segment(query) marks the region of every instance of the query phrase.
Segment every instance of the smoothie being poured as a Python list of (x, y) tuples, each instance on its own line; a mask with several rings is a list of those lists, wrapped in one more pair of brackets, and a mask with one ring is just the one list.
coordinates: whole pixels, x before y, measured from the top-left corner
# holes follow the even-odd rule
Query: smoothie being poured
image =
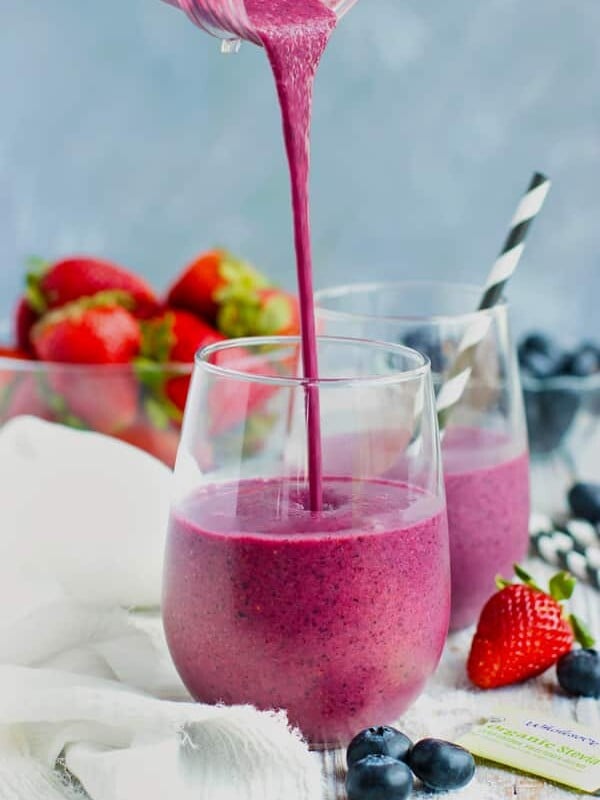
[(290, 172), (298, 287), (301, 321), (303, 374), (307, 381), (305, 401), (306, 405), (309, 495), (311, 511), (320, 511), (322, 507), (322, 468), (319, 402), (318, 388), (313, 383), (318, 377), (310, 233), (309, 197), (310, 126), (314, 77), (321, 58), (337, 22), (337, 15), (321, 0), (244, 0), (240, 18), (233, 18), (225, 3), (216, 0), (207, 3), (202, 0), (166, 0), (173, 5), (177, 5), (202, 27), (218, 28), (222, 32), (260, 42), (265, 48), (275, 79), (282, 117), (285, 142)]

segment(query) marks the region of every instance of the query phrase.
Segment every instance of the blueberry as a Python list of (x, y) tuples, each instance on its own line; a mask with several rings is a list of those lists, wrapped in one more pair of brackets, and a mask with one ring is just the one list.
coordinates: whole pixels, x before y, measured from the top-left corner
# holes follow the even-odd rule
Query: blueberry
[(562, 349), (547, 335), (540, 333), (532, 333), (521, 340), (517, 350), (520, 367), (532, 376), (538, 379), (544, 379), (556, 376), (561, 373), (565, 362), (565, 355)]
[(475, 763), (472, 754), (460, 746), (441, 740), (428, 738), (420, 741), (412, 748), (409, 758), (409, 764), (415, 774), (429, 789), (438, 790), (448, 790), (461, 788), (470, 782), (475, 772)]
[(589, 648), (573, 650), (562, 656), (557, 663), (557, 676), (559, 684), (567, 693), (578, 696), (600, 698), (600, 654), (597, 650)]
[(389, 726), (376, 726), (361, 731), (351, 741), (347, 750), (347, 761), (348, 767), (367, 756), (373, 754), (385, 755), (401, 761), (406, 761), (409, 752), (413, 744), (409, 738), (399, 731)]
[(580, 405), (580, 397), (578, 393), (569, 389), (531, 389), (525, 388), (523, 394), (531, 452), (535, 454), (548, 453), (554, 450), (559, 445), (571, 426)]
[(409, 797), (413, 784), (413, 777), (407, 765), (402, 762), (385, 755), (377, 754), (371, 754), (356, 762), (349, 768), (346, 780), (346, 787), (348, 800), (404, 800)]
[(407, 331), (405, 335), (401, 338), (400, 343), (417, 351), (427, 356), (431, 363), (432, 372), (437, 373), (442, 373), (447, 366), (442, 344), (436, 332), (428, 328), (424, 327)]
[(594, 524), (600, 523), (600, 484), (579, 482), (573, 485), (568, 494), (568, 499), (570, 507), (575, 517), (580, 517)]
[(567, 374), (578, 377), (586, 377), (600, 372), (600, 349), (594, 344), (589, 342), (585, 342), (573, 353), (568, 357), (565, 363), (564, 372)]

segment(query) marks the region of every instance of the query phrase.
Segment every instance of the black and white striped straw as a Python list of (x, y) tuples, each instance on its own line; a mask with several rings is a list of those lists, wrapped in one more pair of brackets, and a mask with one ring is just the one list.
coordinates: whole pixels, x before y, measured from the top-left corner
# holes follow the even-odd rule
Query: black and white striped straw
[(501, 300), (505, 286), (517, 267), (525, 246), (526, 237), (547, 196), (551, 183), (545, 175), (536, 172), (533, 176), (527, 190), (519, 204), (511, 222), (511, 227), (502, 249), (489, 275), (479, 306), (479, 310), (487, 309), (494, 306)]
[[(510, 230), (502, 249), (489, 274), (478, 309), (483, 310), (493, 307), (502, 299), (504, 289), (517, 267), (524, 250), (526, 237), (534, 220), (541, 209), (548, 193), (551, 183), (547, 177), (540, 173), (536, 172), (518, 206), (511, 222)], [(473, 368), (475, 352), (480, 343), (485, 337), (491, 324), (491, 316), (481, 316), (474, 319), (473, 323), (469, 325), (459, 345), (456, 357), (449, 370), (437, 397), (436, 406), (440, 431), (443, 431), (454, 406), (459, 402), (469, 381)]]
[(570, 572), (581, 580), (589, 583), (600, 591), (600, 530), (587, 521), (580, 519), (571, 519), (559, 525), (553, 524), (551, 520), (541, 515), (533, 514), (530, 523), (530, 537), (532, 548), (539, 557), (548, 563)]

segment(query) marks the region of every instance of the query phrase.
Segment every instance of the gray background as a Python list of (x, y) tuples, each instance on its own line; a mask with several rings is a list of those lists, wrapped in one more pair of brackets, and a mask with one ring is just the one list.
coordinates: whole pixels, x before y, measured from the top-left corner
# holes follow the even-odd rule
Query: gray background
[[(313, 138), (313, 217), (316, 281), (321, 286), (346, 280), (422, 275), (481, 281), (498, 250), (517, 199), (534, 168), (548, 172), (555, 183), (510, 293), (518, 329), (535, 324), (569, 335), (600, 335), (600, 3), (596, 0), (460, 0), (426, 3), (416, 0), (359, 0), (335, 35), (318, 77)], [(6, 314), (18, 290), (27, 255), (53, 256), (84, 250), (139, 268), (160, 287), (198, 250), (220, 243), (253, 260), (290, 288), (294, 281), (288, 190), (274, 90), (263, 52), (248, 45), (236, 56), (219, 56), (217, 42), (194, 28), (183, 14), (156, 0), (1, 0), (0, 21), (0, 306)]]

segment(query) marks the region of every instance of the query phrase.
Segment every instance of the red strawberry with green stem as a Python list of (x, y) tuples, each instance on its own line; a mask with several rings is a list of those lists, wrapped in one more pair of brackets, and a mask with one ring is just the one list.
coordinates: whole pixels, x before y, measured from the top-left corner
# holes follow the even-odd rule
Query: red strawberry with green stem
[(268, 286), (268, 282), (264, 276), (248, 263), (235, 258), (223, 250), (214, 250), (202, 254), (189, 264), (167, 292), (167, 306), (186, 310), (212, 323), (216, 323), (223, 292), (233, 288), (241, 294), (251, 293), (256, 289)]
[[(139, 353), (141, 338), (139, 323), (124, 307), (114, 304), (115, 292), (107, 292), (74, 302), (46, 314), (32, 329), (32, 341), (39, 359), (54, 365), (47, 373), (49, 403), (59, 420), (105, 433), (113, 433), (132, 423), (138, 412), (138, 387), (133, 368), (128, 365)], [(84, 374), (77, 365), (86, 365)]]
[[(166, 427), (170, 420), (180, 424), (188, 393), (191, 373), (191, 368), (196, 352), (203, 347), (224, 340), (223, 336), (212, 327), (189, 312), (170, 309), (159, 317), (142, 323), (143, 339), (141, 354), (142, 358), (137, 360), (137, 372), (140, 379), (151, 392), (146, 404), (146, 409), (157, 427)], [(157, 368), (156, 363), (163, 365), (185, 365), (185, 368), (169, 367)]]
[(575, 639), (587, 648), (594, 642), (582, 622), (572, 615), (567, 616), (561, 602), (570, 598), (576, 583), (575, 578), (566, 572), (560, 572), (551, 579), (548, 593), (544, 592), (523, 569), (516, 565), (514, 570), (523, 583), (511, 583), (498, 579), (499, 591), (490, 598), (482, 610), (472, 643), (467, 665), (468, 674), (472, 682), (481, 688), (493, 688), (522, 681), (540, 674), (550, 667), (564, 654), (572, 649)]
[(45, 263), (39, 260), (33, 262), (34, 268), (27, 274), (27, 286), (25, 297), (27, 307), (39, 316), (43, 315), (46, 311), (58, 308), (85, 297), (90, 297), (102, 292), (117, 291), (127, 297), (128, 306), (135, 316), (146, 317), (155, 313), (159, 307), (159, 301), (149, 284), (140, 277), (125, 269), (108, 261), (87, 256), (74, 256), (51, 263)]

